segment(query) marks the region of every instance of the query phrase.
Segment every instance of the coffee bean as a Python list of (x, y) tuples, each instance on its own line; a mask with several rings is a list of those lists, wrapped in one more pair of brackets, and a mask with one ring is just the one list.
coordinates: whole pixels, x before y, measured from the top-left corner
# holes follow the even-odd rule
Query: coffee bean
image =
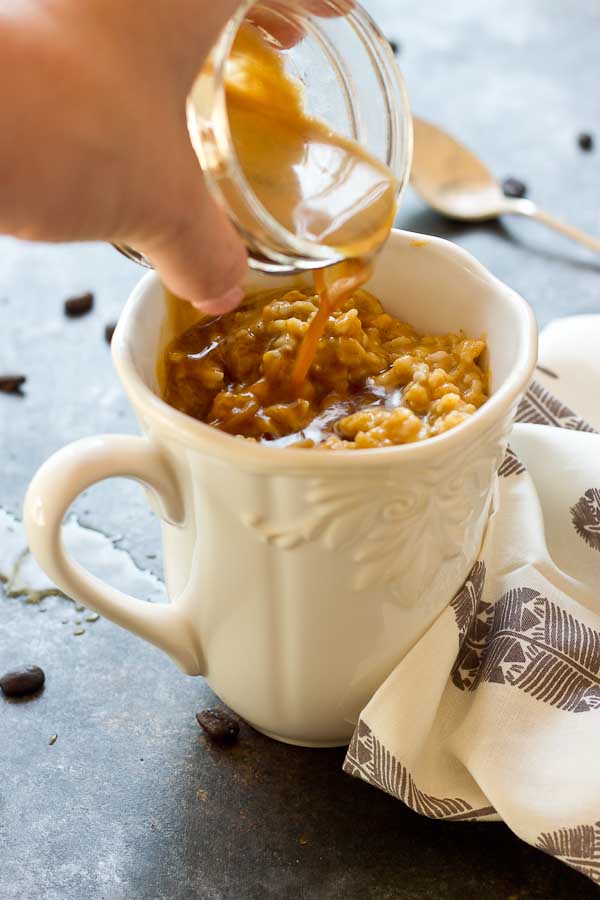
[(90, 292), (86, 292), (86, 293), (66, 299), (64, 302), (64, 312), (67, 317), (79, 317), (84, 315), (92, 310), (94, 303), (94, 295)]
[(237, 740), (239, 733), (239, 722), (232, 714), (224, 710), (217, 708), (210, 708), (196, 713), (196, 719), (211, 741), (222, 744), (230, 744)]
[(25, 383), (27, 379), (26, 376), (22, 375), (7, 374), (5, 375), (0, 375), (0, 391), (9, 394), (22, 394), (22, 387)]
[(110, 344), (117, 324), (116, 322), (111, 322), (106, 324), (104, 332), (105, 339), (108, 344)]
[(388, 42), (392, 51), (396, 56), (400, 54), (401, 47), (400, 45), (396, 40), (392, 39), (388, 39)]
[(0, 677), (0, 688), (7, 697), (19, 697), (29, 695), (39, 690), (43, 687), (45, 680), (45, 675), (42, 669), (34, 665), (28, 665), (19, 667), (6, 673)]
[(594, 146), (594, 138), (592, 134), (585, 132), (581, 132), (577, 138), (578, 144), (581, 149), (585, 151), (591, 151)]
[(516, 198), (522, 198), (526, 196), (527, 192), (527, 187), (525, 183), (519, 179), (514, 177), (506, 177), (502, 183), (502, 189), (505, 196)]

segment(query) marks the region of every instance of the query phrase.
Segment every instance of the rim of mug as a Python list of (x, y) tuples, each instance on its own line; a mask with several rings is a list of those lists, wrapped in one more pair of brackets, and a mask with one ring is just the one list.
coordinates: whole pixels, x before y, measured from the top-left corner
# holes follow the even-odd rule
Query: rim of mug
[(471, 418), (456, 427), (423, 441), (387, 447), (327, 451), (311, 448), (275, 447), (233, 435), (193, 418), (169, 405), (150, 388), (140, 374), (134, 361), (129, 338), (130, 326), (140, 305), (145, 303), (148, 295), (161, 284), (156, 272), (147, 273), (132, 291), (123, 310), (111, 342), (113, 362), (126, 391), (145, 416), (148, 424), (156, 422), (162, 430), (169, 431), (176, 442), (244, 467), (273, 471), (277, 468), (310, 470), (335, 469), (343, 470), (355, 466), (379, 466), (389, 464), (397, 457), (407, 462), (422, 461), (470, 443), (483, 434), (507, 412), (531, 380), (537, 359), (537, 325), (532, 309), (522, 297), (496, 277), (463, 248), (442, 238), (393, 229), (389, 240), (402, 242), (422, 239), (446, 253), (458, 257), (470, 273), (479, 277), (519, 315), (523, 335), (522, 349), (516, 364), (499, 388)]

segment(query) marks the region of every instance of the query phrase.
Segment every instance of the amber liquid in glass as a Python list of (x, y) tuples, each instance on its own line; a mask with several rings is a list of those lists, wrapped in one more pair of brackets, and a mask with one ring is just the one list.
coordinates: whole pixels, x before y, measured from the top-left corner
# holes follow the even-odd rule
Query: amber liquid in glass
[(370, 277), (372, 257), (386, 239), (392, 226), (396, 210), (397, 183), (390, 169), (354, 141), (335, 134), (322, 122), (308, 115), (304, 110), (301, 84), (286, 72), (284, 57), (267, 43), (261, 32), (250, 25), (243, 25), (237, 36), (225, 72), (226, 101), (231, 134), (240, 167), (250, 187), (267, 212), (281, 225), (300, 239), (332, 247), (345, 260), (329, 268), (314, 271), (315, 289), (320, 298), (320, 306), (301, 345), (292, 375), (292, 389), (298, 392), (312, 363), (317, 345), (332, 310), (354, 293)]

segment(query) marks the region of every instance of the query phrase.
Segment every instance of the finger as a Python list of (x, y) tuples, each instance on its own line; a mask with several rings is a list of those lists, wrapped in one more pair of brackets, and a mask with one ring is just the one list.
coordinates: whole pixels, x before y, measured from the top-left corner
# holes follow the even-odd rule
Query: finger
[(324, 18), (333, 18), (342, 16), (350, 12), (354, 5), (354, 0), (268, 0), (251, 8), (246, 19), (256, 26), (261, 28), (273, 37), (282, 49), (288, 49), (296, 45), (304, 36), (304, 30), (301, 21), (297, 18), (298, 14), (311, 14)]
[(313, 14), (324, 18), (344, 16), (350, 12), (355, 5), (354, 0), (291, 0), (292, 4)]
[(231, 310), (241, 303), (243, 293), (240, 284), (247, 270), (247, 254), (241, 238), (223, 211), (209, 194), (195, 155), (188, 141), (188, 146), (182, 154), (177, 166), (178, 182), (160, 213), (160, 229), (158, 235), (137, 243), (141, 250), (148, 256), (170, 290), (206, 313), (217, 314)]
[(289, 9), (278, 9), (274, 4), (268, 8), (262, 6), (250, 11), (246, 18), (253, 25), (261, 29), (274, 38), (279, 49), (289, 49), (299, 43), (305, 34), (302, 26), (292, 18), (293, 12)]
[(259, 14), (264, 11), (275, 10), (284, 15), (292, 10), (304, 14), (310, 14), (325, 18), (330, 18), (343, 16), (349, 13), (355, 5), (354, 0), (263, 0), (250, 10), (249, 15)]

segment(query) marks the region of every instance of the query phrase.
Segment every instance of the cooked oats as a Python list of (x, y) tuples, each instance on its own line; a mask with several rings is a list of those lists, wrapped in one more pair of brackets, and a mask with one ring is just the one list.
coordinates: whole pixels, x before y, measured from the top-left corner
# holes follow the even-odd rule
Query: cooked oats
[(312, 366), (298, 396), (292, 396), (291, 375), (299, 345), (317, 311), (319, 298), (307, 290), (292, 290), (282, 294), (264, 293), (250, 297), (240, 309), (220, 317), (203, 320), (172, 341), (165, 352), (163, 397), (171, 406), (224, 431), (259, 441), (336, 450), (390, 446), (424, 440), (454, 427), (473, 415), (488, 397), (488, 378), (481, 364), (486, 341), (467, 337), (461, 332), (440, 335), (418, 334), (413, 327), (388, 315), (378, 300), (366, 291), (359, 291), (330, 315)]

